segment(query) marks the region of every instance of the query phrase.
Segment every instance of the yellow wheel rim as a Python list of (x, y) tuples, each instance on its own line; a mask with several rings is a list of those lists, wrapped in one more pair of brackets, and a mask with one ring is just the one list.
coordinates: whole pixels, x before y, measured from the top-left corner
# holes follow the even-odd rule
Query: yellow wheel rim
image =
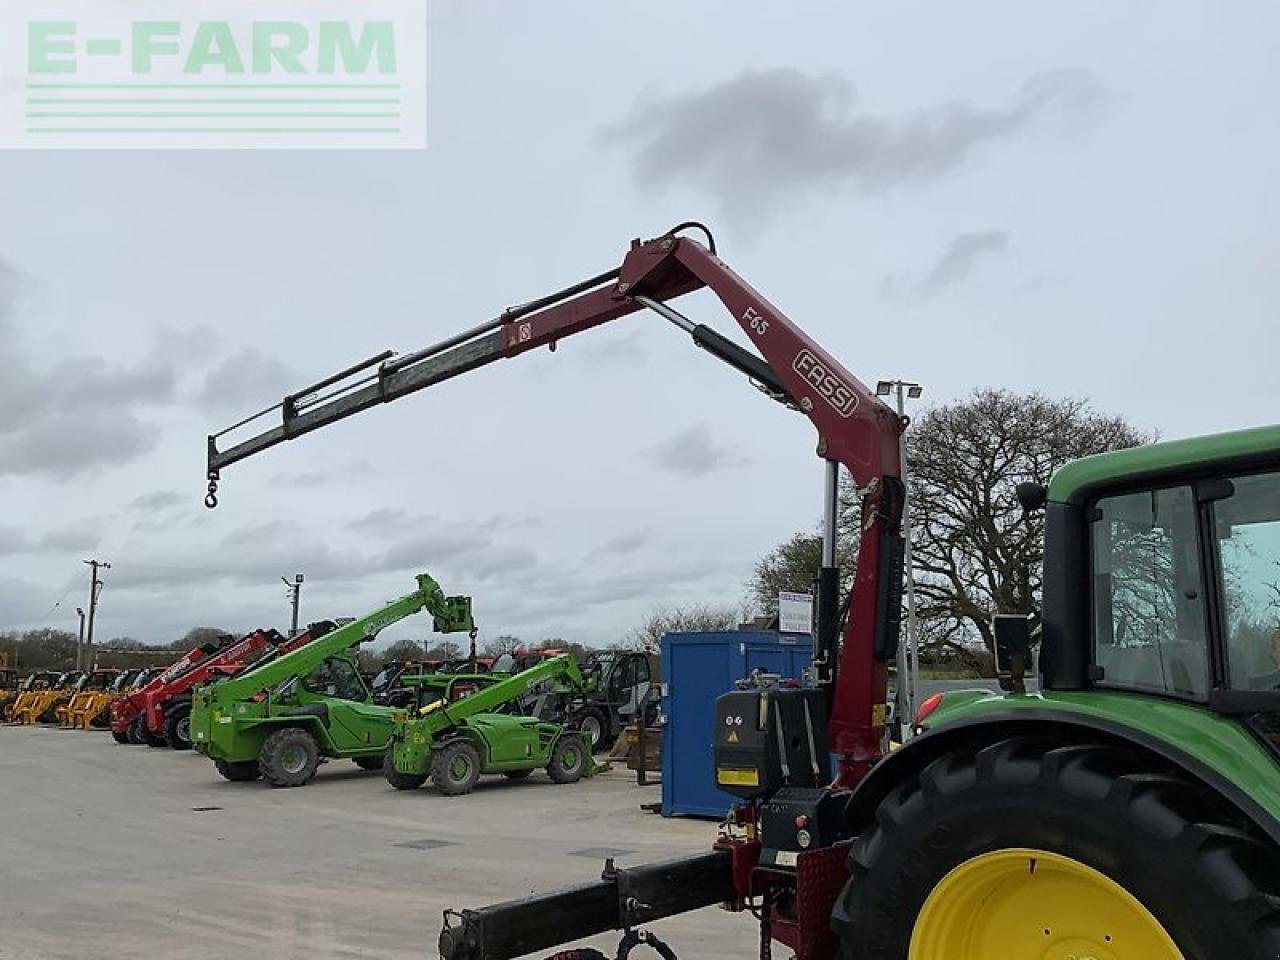
[(1068, 857), (1040, 850), (1021, 848), (995, 851), (974, 857), (951, 870), (929, 894), (913, 928), (908, 960), (1183, 960), (1182, 954), (1156, 918), (1129, 892), (1101, 872)]

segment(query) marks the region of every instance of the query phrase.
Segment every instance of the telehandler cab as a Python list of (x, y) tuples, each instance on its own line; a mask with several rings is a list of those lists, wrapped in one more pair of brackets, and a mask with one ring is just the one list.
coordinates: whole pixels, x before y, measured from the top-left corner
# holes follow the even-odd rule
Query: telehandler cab
[(194, 690), (189, 729), (195, 749), (213, 760), (220, 774), (230, 781), (266, 779), (275, 787), (296, 787), (310, 781), (323, 759), (346, 758), (369, 770), (380, 769), (394, 725), (394, 709), (373, 703), (371, 694), (358, 670), (352, 647), (374, 638), (382, 628), (423, 610), (432, 613), (436, 633), (475, 632), (470, 597), (446, 597), (432, 577), (420, 573), (416, 590), (364, 617), (348, 622), (305, 646), (249, 672)]
[(454, 677), (442, 691), (440, 697), (413, 711), (396, 711), (396, 727), (387, 751), (384, 774), (390, 784), (400, 790), (418, 789), (429, 777), (438, 791), (447, 796), (468, 794), (483, 774), (501, 774), (511, 779), (523, 779), (542, 767), (555, 783), (572, 783), (591, 772), (591, 755), (577, 731), (516, 712), (495, 712), (498, 707), (518, 701), (540, 688), (562, 682), (579, 691), (585, 688), (582, 676), (572, 655), (561, 655), (543, 661), (519, 673), (475, 687), (467, 696), (456, 697), (453, 688), (474, 678)]
[[(903, 589), (901, 418), (721, 260), (681, 226), (658, 238), (633, 242), (620, 266), (425, 349), (399, 357), (387, 352), (284, 399), (280, 425), (221, 450), (209, 436), (207, 506), (215, 507), (222, 468), (376, 405), (647, 308), (813, 423), (826, 472), (813, 689), (763, 686), (724, 694), (717, 703), (714, 764), (718, 786), (738, 797), (712, 850), (692, 857), (605, 872), (597, 882), (477, 909), (447, 912), (439, 944), (444, 960), (506, 960), (612, 930), (625, 930), (628, 950), (643, 923), (719, 903), (759, 920), (763, 958), (776, 940), (803, 960), (999, 960), (1028, 957), (1109, 960), (1274, 960), (1280, 956), (1280, 639), (1275, 585), (1280, 554), (1280, 427), (1274, 426), (1090, 457), (1057, 471), (1046, 488), (1023, 486), (1019, 498), (1027, 510), (1046, 510), (1040, 694), (953, 694), (924, 701), (914, 719), (922, 733), (890, 754), (886, 734), (886, 666), (898, 647)], [(860, 497), (862, 527), (852, 591), (837, 601), (836, 508), (840, 465), (849, 471)], [(761, 357), (675, 311), (667, 302), (705, 286), (724, 304)], [(1025, 665), (1035, 628), (1005, 619), (1002, 644)], [(558, 955), (585, 960), (600, 953), (581, 949)]]

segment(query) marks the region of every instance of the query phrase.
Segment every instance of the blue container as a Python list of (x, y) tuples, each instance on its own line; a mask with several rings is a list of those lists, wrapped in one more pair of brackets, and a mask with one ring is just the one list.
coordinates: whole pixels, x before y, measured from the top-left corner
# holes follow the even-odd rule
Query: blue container
[(724, 816), (736, 799), (716, 787), (712, 754), (715, 700), (757, 669), (787, 678), (801, 678), (812, 657), (812, 643), (809, 635), (784, 635), (773, 632), (710, 632), (702, 633), (668, 633), (661, 640), (662, 706), (666, 720), (662, 748), (662, 815)]

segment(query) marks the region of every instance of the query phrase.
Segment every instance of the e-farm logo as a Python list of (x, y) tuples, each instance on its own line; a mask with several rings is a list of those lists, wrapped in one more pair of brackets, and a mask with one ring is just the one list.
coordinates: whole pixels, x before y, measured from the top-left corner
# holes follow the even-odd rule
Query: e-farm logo
[(0, 146), (39, 148), (419, 148), (426, 143), (426, 0), (180, 0), (0, 0)]

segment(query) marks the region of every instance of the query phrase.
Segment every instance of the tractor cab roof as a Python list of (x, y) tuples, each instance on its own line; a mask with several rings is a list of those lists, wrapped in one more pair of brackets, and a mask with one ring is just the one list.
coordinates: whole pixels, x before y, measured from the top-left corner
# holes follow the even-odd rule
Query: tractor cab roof
[(1280, 424), (1202, 437), (1190, 438), (1158, 443), (1086, 457), (1068, 464), (1055, 472), (1048, 489), (1048, 499), (1054, 503), (1079, 504), (1085, 502), (1098, 488), (1124, 485), (1129, 482), (1157, 482), (1220, 469), (1239, 467), (1243, 469), (1280, 461)]

